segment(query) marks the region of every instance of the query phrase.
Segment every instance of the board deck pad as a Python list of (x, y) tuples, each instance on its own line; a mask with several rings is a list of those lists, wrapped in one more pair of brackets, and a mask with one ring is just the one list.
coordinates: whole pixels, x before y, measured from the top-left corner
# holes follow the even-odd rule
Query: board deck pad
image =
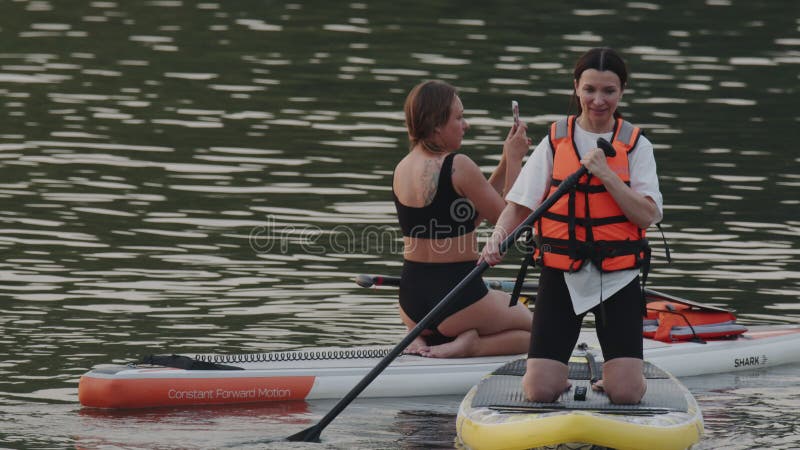
[[(591, 373), (588, 361), (579, 361), (574, 357), (568, 363), (568, 379), (573, 380), (591, 380)], [(527, 360), (523, 357), (509, 362), (499, 367), (492, 372), (492, 375), (506, 375), (522, 377), (525, 373)], [(650, 363), (645, 360), (643, 369), (643, 373), (646, 379), (670, 378), (667, 372)], [(602, 365), (601, 362), (597, 364), (598, 377), (602, 377)]]
[[(689, 406), (679, 384), (665, 372), (651, 363), (645, 361), (643, 371), (647, 385), (647, 390), (641, 402), (635, 405), (622, 405), (612, 404), (604, 393), (591, 390), (589, 362), (569, 361), (569, 378), (572, 385), (570, 389), (564, 392), (556, 402), (551, 403), (526, 401), (521, 385), (521, 378), (525, 372), (525, 359), (519, 359), (508, 363), (494, 371), (491, 376), (485, 378), (479, 383), (476, 394), (472, 402), (472, 407), (486, 407), (501, 411), (519, 411), (541, 412), (575, 410), (596, 411), (611, 414), (659, 414), (674, 411), (687, 412)], [(574, 400), (575, 389), (582, 386), (586, 388), (586, 400)]]

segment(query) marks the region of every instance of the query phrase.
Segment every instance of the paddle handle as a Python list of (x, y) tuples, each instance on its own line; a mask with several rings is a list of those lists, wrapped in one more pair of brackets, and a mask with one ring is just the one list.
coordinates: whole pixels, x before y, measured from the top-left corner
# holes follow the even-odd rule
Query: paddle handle
[(601, 137), (597, 139), (597, 144), (598, 148), (602, 149), (604, 153), (607, 157), (612, 157), (616, 156), (616, 151), (613, 147), (611, 143), (607, 140)]

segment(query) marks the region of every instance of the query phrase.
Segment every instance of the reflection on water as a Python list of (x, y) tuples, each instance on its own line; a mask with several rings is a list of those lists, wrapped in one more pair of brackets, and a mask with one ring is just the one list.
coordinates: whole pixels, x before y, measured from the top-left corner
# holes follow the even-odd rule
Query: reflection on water
[[(627, 55), (633, 74), (621, 105), (626, 116), (644, 128), (655, 145), (665, 203), (664, 233), (675, 261), (667, 266), (660, 233), (651, 229), (655, 258), (650, 287), (737, 309), (746, 323), (800, 322), (797, 206), (800, 171), (786, 132), (797, 128), (798, 116), (791, 100), (797, 93), (798, 17), (785, 2), (741, 4), (723, 1), (594, 5), (572, 2), (546, 2), (523, 8), (509, 1), (451, 6), (444, 2), (262, 2), (255, 6), (233, 2), (31, 0), (0, 4), (0, 97), (4, 119), (0, 123), (0, 248), (5, 256), (0, 263), (0, 401), (4, 420), (23, 430), (16, 434), (0, 426), (0, 441), (13, 446), (61, 446), (74, 441), (67, 428), (40, 437), (51, 405), (58, 405), (60, 418), (74, 424), (76, 378), (95, 363), (132, 361), (152, 348), (186, 352), (237, 352), (283, 350), (316, 345), (394, 344), (402, 333), (391, 288), (366, 291), (349, 282), (358, 273), (399, 273), (401, 243), (389, 194), (392, 169), (408, 148), (401, 107), (407, 90), (425, 77), (446, 79), (459, 87), (471, 127), (463, 148), (488, 172), (495, 164), (510, 120), (509, 99), (517, 99), (531, 136), (538, 140), (548, 124), (568, 111), (572, 61), (589, 46), (612, 45)], [(335, 437), (343, 447), (447, 446), (452, 426), (438, 417), (418, 435), (405, 430), (418, 406), (390, 408), (371, 436), (355, 443), (346, 431), (363, 430), (376, 411), (364, 410)], [(151, 442), (137, 441), (142, 425), (131, 419), (115, 446), (173, 445), (166, 424)], [(725, 421), (711, 421), (711, 447), (732, 446), (724, 430), (737, 429)], [(767, 437), (789, 431), (752, 426), (753, 442), (778, 448), (784, 441)], [(107, 436), (108, 418), (80, 415), (91, 436)], [(514, 277), (518, 253), (490, 272), (493, 277)], [(741, 404), (743, 422), (763, 423), (758, 405)], [(227, 411), (204, 418), (231, 426), (237, 412)], [(101, 441), (78, 437), (87, 449), (104, 445)], [(238, 441), (227, 435), (211, 442), (222, 446)], [(195, 419), (176, 415), (175, 429)]]
[(703, 449), (731, 448), (735, 449), (774, 448), (788, 449), (797, 448), (800, 443), (798, 431), (800, 427), (800, 417), (789, 411), (796, 411), (800, 403), (800, 397), (795, 388), (800, 370), (800, 365), (795, 364), (781, 367), (768, 371), (745, 372), (734, 374), (721, 374), (704, 377), (692, 377), (684, 379), (686, 385), (698, 399), (704, 416), (706, 437), (697, 447)]

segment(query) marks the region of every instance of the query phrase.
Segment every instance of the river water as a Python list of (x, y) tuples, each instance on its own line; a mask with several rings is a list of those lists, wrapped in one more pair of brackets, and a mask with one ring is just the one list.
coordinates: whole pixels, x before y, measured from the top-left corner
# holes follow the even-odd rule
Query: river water
[[(572, 63), (590, 46), (611, 45), (626, 55), (632, 75), (620, 110), (654, 141), (665, 205), (664, 232), (674, 260), (667, 265), (659, 232), (652, 230), (655, 258), (649, 286), (671, 293), (736, 309), (745, 324), (800, 323), (800, 158), (795, 148), (800, 57), (800, 10), (796, 1), (735, 2), (728, 0), (611, 3), (573, 0), (528, 2), (366, 1), (213, 1), (1, 0), (0, 15), (0, 343), (0, 448), (160, 449), (255, 448), (453, 448), (458, 397), (355, 401), (324, 431), (322, 444), (263, 444), (311, 425), (334, 404), (327, 402), (114, 413), (82, 410), (77, 403), (77, 379), (94, 364), (132, 361), (151, 352), (264, 352), (315, 346), (394, 345), (403, 337), (392, 289), (361, 289), (349, 280), (358, 273), (398, 274), (401, 246), (390, 197), (391, 169), (408, 149), (401, 108), (406, 92), (422, 79), (441, 78), (459, 87), (471, 128), (462, 149), (488, 172), (499, 159), (501, 143), (510, 123), (509, 100), (517, 99), (535, 142), (550, 122), (568, 112)], [(684, 380), (698, 398), (707, 420), (702, 449), (800, 448), (800, 365), (768, 370)], [(487, 275), (511, 279), (518, 258), (512, 255)]]

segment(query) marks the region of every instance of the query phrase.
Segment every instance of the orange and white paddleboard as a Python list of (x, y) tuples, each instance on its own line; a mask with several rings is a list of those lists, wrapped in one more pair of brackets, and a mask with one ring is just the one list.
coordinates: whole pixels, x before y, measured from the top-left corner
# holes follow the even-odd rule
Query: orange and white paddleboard
[[(197, 358), (237, 367), (242, 370), (190, 370), (141, 364), (97, 366), (82, 376), (79, 383), (79, 399), (82, 406), (97, 408), (134, 408), (247, 403), (340, 398), (352, 389), (382, 358), (390, 348), (316, 348), (306, 351), (235, 355), (201, 355)], [(645, 359), (678, 377), (761, 368), (800, 362), (800, 327), (789, 325), (754, 326), (736, 339), (708, 341), (704, 344), (692, 342), (667, 343), (644, 338)], [(463, 395), (485, 375), (509, 361), (525, 355), (515, 355), (469, 358), (436, 359), (410, 355), (400, 355), (362, 392), (361, 397), (402, 397), (444, 395)], [(600, 353), (596, 335), (592, 329), (582, 332), (579, 342)]]

